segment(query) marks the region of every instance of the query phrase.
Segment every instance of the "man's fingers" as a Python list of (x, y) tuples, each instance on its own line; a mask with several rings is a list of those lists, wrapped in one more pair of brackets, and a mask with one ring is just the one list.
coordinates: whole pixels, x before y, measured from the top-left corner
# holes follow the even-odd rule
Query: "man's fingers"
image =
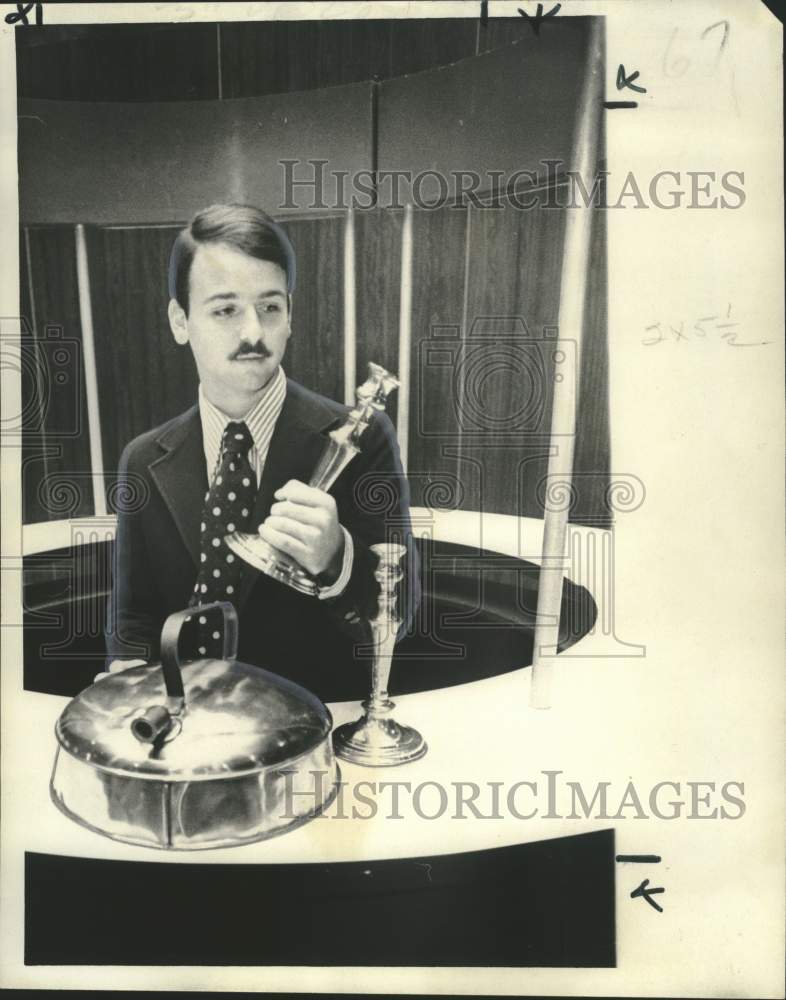
[(330, 511), (324, 507), (312, 506), (289, 500), (282, 500), (273, 504), (270, 509), (271, 516), (294, 520), (301, 524), (311, 526), (316, 529), (322, 529), (328, 524), (331, 516)]
[(308, 523), (304, 523), (296, 518), (284, 516), (272, 515), (263, 523), (268, 525), (272, 529), (290, 536), (307, 546), (313, 543), (318, 538), (318, 531), (316, 527)]
[(305, 545), (296, 538), (279, 530), (272, 526), (266, 521), (259, 527), (259, 536), (277, 548), (290, 555), (302, 564), (302, 559), (308, 555), (308, 550)]
[(308, 506), (328, 509), (335, 508), (335, 500), (331, 495), (315, 487), (308, 486), (297, 480), (290, 480), (274, 494), (276, 500), (287, 500)]

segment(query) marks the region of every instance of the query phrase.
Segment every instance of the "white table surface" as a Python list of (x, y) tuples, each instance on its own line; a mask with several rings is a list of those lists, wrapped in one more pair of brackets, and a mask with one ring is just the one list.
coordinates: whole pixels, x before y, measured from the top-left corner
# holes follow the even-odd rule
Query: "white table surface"
[[(323, 816), (285, 835), (234, 849), (180, 852), (123, 845), (87, 830), (62, 815), (50, 800), (48, 786), (56, 745), (53, 726), (68, 699), (26, 691), (16, 696), (5, 736), (14, 756), (6, 761), (4, 791), (15, 806), (4, 818), (6, 861), (4, 892), (22, 898), (24, 851), (116, 860), (197, 864), (366, 861), (470, 851), (614, 828), (617, 854), (660, 854), (658, 866), (617, 865), (617, 953), (642, 992), (662, 974), (661, 954), (688, 966), (696, 953), (706, 954), (708, 933), (722, 968), (712, 971), (712, 982), (770, 962), (777, 930), (754, 919), (763, 899), (777, 911), (783, 894), (778, 868), (781, 803), (771, 792), (782, 768), (782, 748), (772, 745), (780, 705), (770, 697), (771, 672), (756, 672), (756, 662), (771, 663), (776, 636), (763, 618), (756, 629), (740, 628), (731, 593), (727, 609), (709, 601), (695, 606), (682, 627), (675, 627), (685, 600), (677, 572), (668, 581), (661, 571), (655, 586), (636, 564), (637, 539), (619, 537), (617, 547), (634, 546), (620, 558), (615, 576), (613, 635), (603, 628), (603, 607), (596, 630), (557, 658), (552, 709), (529, 708), (530, 669), (522, 669), (473, 683), (397, 698), (396, 718), (419, 728), (430, 744), (426, 757), (402, 768), (372, 769), (341, 763), (350, 812), (355, 788), (364, 781), (440, 782), (451, 792), (455, 782), (474, 782), (481, 787), (480, 808), (490, 803), (488, 782), (501, 782), (503, 794), (518, 781), (538, 782), (537, 800), (524, 788), (516, 801), (523, 812), (538, 804), (538, 817), (518, 820), (502, 805), (500, 819), (453, 818), (451, 808), (437, 820), (418, 817), (411, 795), (400, 793), (402, 819), (389, 819), (389, 792), (377, 791), (378, 813), (373, 819), (341, 818), (334, 803)], [(744, 781), (745, 814), (735, 820), (687, 818), (690, 807), (689, 781), (715, 781), (712, 805), (723, 805), (719, 792), (724, 781)], [(608, 814), (617, 813), (629, 780), (635, 784), (648, 818), (638, 818), (630, 806), (614, 818), (571, 818), (565, 781), (580, 782), (589, 799), (599, 782), (608, 782)], [(662, 809), (671, 797), (685, 802), (682, 818), (667, 820), (653, 816), (647, 798), (652, 787), (663, 780), (680, 783), (681, 794), (660, 796)], [(661, 915), (629, 893), (645, 878), (664, 888)], [(546, 816), (546, 771), (561, 772), (556, 817)], [(330, 705), (336, 726), (359, 715), (357, 702)], [(431, 815), (439, 801), (423, 792), (422, 811)], [(496, 527), (512, 549), (520, 543), (497, 521)], [(742, 725), (753, 716), (761, 718), (761, 729)], [(484, 544), (490, 545), (492, 532), (484, 531)], [(643, 643), (645, 655), (633, 655)]]

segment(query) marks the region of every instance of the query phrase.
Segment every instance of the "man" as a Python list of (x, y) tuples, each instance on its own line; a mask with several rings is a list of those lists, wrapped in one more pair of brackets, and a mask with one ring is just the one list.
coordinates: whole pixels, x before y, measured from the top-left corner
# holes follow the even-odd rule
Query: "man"
[[(144, 481), (148, 498), (142, 509), (118, 512), (114, 584), (108, 616), (107, 643), (109, 671), (158, 658), (161, 626), (171, 612), (215, 600), (231, 600), (239, 614), (239, 658), (288, 676), (326, 699), (362, 697), (368, 690), (368, 660), (353, 655), (357, 644), (369, 642), (368, 620), (376, 608), (375, 557), (368, 546), (393, 537), (409, 546), (407, 585), (400, 588), (400, 611), (405, 621), (412, 616), (419, 597), (417, 563), (409, 521), (409, 496), (392, 425), (385, 414), (376, 414), (361, 439), (361, 450), (328, 493), (306, 485), (326, 444), (325, 432), (342, 423), (350, 409), (316, 394), (286, 378), (280, 365), (290, 336), (295, 267), (294, 252), (284, 232), (261, 210), (245, 205), (215, 205), (200, 212), (176, 240), (170, 264), (169, 321), (176, 343), (191, 346), (200, 379), (198, 403), (185, 413), (130, 442), (121, 456), (120, 477)], [(321, 584), (318, 597), (307, 596), (267, 577), (232, 554), (222, 539), (227, 531), (258, 531), (262, 538), (298, 561)], [(211, 655), (212, 623), (195, 634), (196, 655)], [(375, 496), (375, 483), (391, 501), (381, 510), (363, 500)]]

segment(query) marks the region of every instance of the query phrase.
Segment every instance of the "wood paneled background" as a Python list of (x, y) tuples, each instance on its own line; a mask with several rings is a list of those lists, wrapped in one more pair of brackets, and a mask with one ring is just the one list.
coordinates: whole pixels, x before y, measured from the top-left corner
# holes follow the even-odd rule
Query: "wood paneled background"
[[(314, 89), (374, 79), (385, 80), (453, 63), (518, 41), (528, 43), (534, 33), (527, 21), (519, 17), (491, 18), (484, 27), (477, 18), (420, 20), (292, 21), (68, 26), (16, 27), (18, 92), (21, 97), (79, 101), (151, 101), (249, 97)], [(563, 18), (544, 25), (543, 38), (570, 29), (576, 18)]]
[[(19, 92), (22, 97), (82, 101), (196, 100), (247, 97), (315, 89), (374, 79), (387, 79), (448, 64), (510, 40), (495, 27), (481, 31), (475, 19), (442, 19), (435, 21), (399, 20), (230, 22), (168, 25), (164, 24), (18, 27), (17, 75)], [(513, 37), (520, 37), (513, 18)]]
[(93, 513), (93, 489), (90, 477), (91, 464), (85, 398), (82, 338), (77, 289), (75, 236), (73, 228), (64, 226), (24, 230), (20, 250), (20, 277), (22, 328), (23, 414), (22, 428), (23, 490), (25, 522), (35, 522), (85, 516)]
[(167, 316), (168, 294), (165, 280), (172, 243), (179, 229), (175, 227), (123, 229), (88, 227), (87, 237), (102, 436), (102, 447), (105, 470), (116, 470), (122, 449), (135, 436), (186, 410), (195, 401), (198, 382), (195, 366), (189, 350), (179, 348), (172, 337)]
[[(544, 148), (569, 159), (586, 21), (570, 17), (568, 25), (547, 25), (549, 49), (574, 52), (576, 60), (548, 61), (553, 79), (540, 98), (557, 100), (563, 113), (551, 117), (558, 131), (545, 146), (525, 133), (544, 111), (525, 114), (533, 89), (516, 90), (518, 65), (537, 71), (532, 32), (518, 19), (491, 21), (485, 30), (473, 21), (411, 22), (333, 22), (113, 27), (87, 32), (83, 28), (18, 31), (20, 93), (28, 99), (69, 102), (72, 121), (103, 123), (105, 147), (112, 143), (112, 107), (92, 101), (150, 102), (165, 155), (167, 101), (204, 101), (209, 120), (227, 120), (224, 137), (255, 112), (248, 99), (297, 91), (291, 106), (316, 123), (341, 92), (324, 88), (379, 81), (379, 117), (372, 123), (364, 97), (354, 104), (358, 140), (350, 164), (424, 168), (433, 162), (484, 171), (497, 168), (497, 151), (506, 169)], [(408, 463), (414, 503), (542, 517), (553, 373), (552, 364), (566, 211), (540, 206), (530, 210), (447, 207), (414, 211), (412, 318)], [(162, 191), (182, 180), (176, 169), (154, 192), (137, 183), (131, 200), (114, 188), (101, 160), (81, 155), (82, 182), (100, 184), (121, 225), (106, 225), (107, 215), (76, 217), (67, 178), (49, 170), (22, 214), (22, 315), (29, 318), (31, 343), (51, 352), (45, 327), (60, 326), (76, 346), (45, 411), (44, 433), (30, 434), (25, 444), (25, 518), (30, 522), (91, 513), (91, 484), (84, 478), (73, 511), (42, 502), (38, 484), (51, 471), (89, 472), (74, 245), (74, 226), (51, 224), (64, 217), (86, 224), (105, 471), (111, 474), (127, 441), (187, 408), (196, 398), (196, 373), (189, 351), (174, 344), (166, 319), (168, 254), (182, 217), (176, 211), (180, 190), (162, 207)], [(292, 337), (285, 361), (286, 373), (332, 398), (344, 399), (344, 214), (337, 212), (281, 216), (299, 255)], [(609, 432), (606, 321), (605, 215), (596, 210), (580, 392), (574, 521), (608, 526)], [(369, 359), (398, 371), (402, 210), (381, 208), (355, 212), (358, 382)], [(515, 113), (505, 118), (511, 137), (505, 150), (480, 127), (477, 110), (488, 97), (490, 51), (501, 46), (497, 87), (510, 89)], [(231, 198), (254, 197), (253, 157), (235, 170)], [(69, 405), (79, 416), (81, 431), (67, 439), (57, 433), (69, 422)], [(406, 118), (418, 110), (418, 134), (407, 134)], [(275, 97), (275, 115), (286, 117), (287, 97)], [(217, 163), (224, 154), (207, 147), (204, 163)], [(304, 142), (302, 156), (318, 155), (319, 144)], [(133, 57), (134, 71), (109, 72)], [(188, 121), (199, 122), (201, 110), (193, 107)], [(433, 137), (431, 152), (416, 135)], [(20, 146), (22, 178), (29, 167)], [(460, 164), (454, 137), (460, 129)], [(397, 419), (395, 395), (388, 412)]]

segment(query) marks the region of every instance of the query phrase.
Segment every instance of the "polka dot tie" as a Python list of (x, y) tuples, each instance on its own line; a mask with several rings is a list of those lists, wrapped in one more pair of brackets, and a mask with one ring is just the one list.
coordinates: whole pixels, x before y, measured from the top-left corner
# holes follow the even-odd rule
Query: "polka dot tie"
[[(200, 568), (189, 604), (192, 607), (217, 601), (228, 601), (236, 605), (238, 588), (244, 565), (243, 560), (233, 554), (224, 541), (224, 536), (234, 531), (248, 531), (257, 487), (255, 474), (248, 459), (248, 452), (254, 442), (245, 422), (230, 422), (224, 431), (221, 456), (209, 490), (206, 495), (200, 530)], [(198, 657), (220, 657), (223, 646), (222, 630), (216, 626), (214, 616), (199, 616), (196, 641)]]

